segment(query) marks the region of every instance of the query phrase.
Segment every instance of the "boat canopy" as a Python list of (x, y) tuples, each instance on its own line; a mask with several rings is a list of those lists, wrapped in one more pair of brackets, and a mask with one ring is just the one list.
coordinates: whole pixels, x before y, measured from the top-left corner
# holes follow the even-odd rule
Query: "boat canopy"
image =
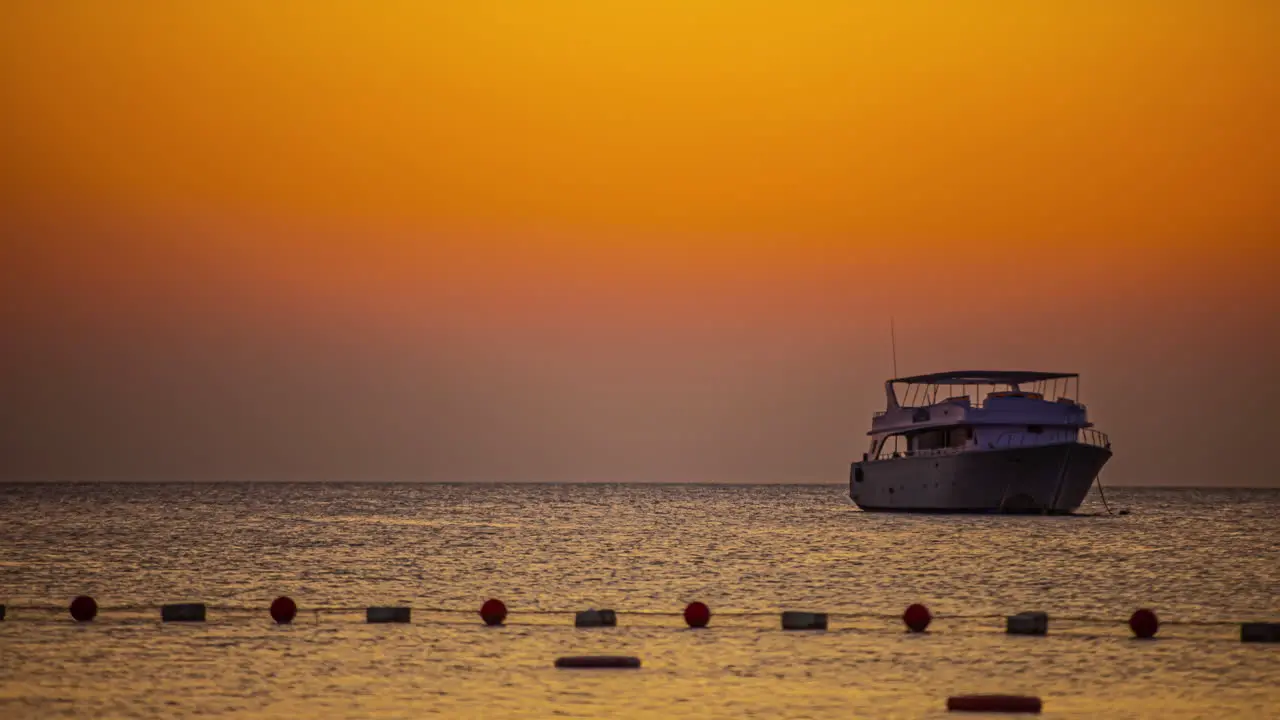
[[(962, 370), (910, 376), (885, 381), (886, 410), (902, 407), (918, 407), (936, 404), (943, 399), (939, 395), (960, 386), (965, 392), (945, 399), (970, 402), (975, 407), (985, 404), (987, 399), (1018, 395), (1040, 400), (1046, 397), (1058, 397), (1060, 401), (1079, 398), (1079, 374), (1066, 373), (1014, 370)], [(897, 398), (897, 388), (906, 385), (905, 398)], [(993, 388), (993, 392), (984, 395), (981, 391), (982, 386)], [(1023, 384), (1034, 387), (1029, 393), (1023, 391)], [(1074, 379), (1075, 393), (1071, 392), (1071, 384)], [(973, 387), (975, 394), (970, 396), (969, 387)], [(1001, 387), (1008, 387), (1008, 392), (1002, 391)]]
[(897, 378), (888, 382), (895, 383), (936, 385), (1014, 385), (1061, 379), (1078, 378), (1078, 374), (1029, 371), (1010, 371), (971, 370), (967, 371), (954, 371)]

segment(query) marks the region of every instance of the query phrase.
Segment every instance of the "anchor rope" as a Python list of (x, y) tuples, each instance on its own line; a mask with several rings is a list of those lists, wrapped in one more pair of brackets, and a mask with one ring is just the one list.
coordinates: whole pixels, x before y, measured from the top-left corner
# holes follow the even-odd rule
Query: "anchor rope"
[(1104, 507), (1109, 515), (1115, 515), (1110, 508), (1105, 497), (1105, 492), (1101, 480), (1101, 470), (1095, 478), (1095, 482), (1099, 490), (1100, 497), (1104, 506)]

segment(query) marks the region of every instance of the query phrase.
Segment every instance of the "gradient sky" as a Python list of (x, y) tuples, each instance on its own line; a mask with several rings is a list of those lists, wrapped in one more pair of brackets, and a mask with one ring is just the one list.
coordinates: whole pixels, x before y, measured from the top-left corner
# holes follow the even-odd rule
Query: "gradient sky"
[(1102, 478), (1111, 485), (1280, 485), (1280, 459), (1269, 449), (1280, 430), (1280, 272), (1280, 2), (1065, 2), (560, 2), (9, 0), (0, 11), (0, 408), (0, 479), (843, 481), (892, 371), (888, 318), (896, 319), (901, 374), (976, 367), (1081, 371), (1084, 400), (1118, 452)]

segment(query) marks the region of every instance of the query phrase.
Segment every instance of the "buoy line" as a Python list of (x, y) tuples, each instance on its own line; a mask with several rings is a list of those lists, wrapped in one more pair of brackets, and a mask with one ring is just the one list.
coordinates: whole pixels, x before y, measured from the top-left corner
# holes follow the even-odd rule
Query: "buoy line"
[[(1280, 643), (1280, 623), (1190, 620), (1161, 622), (1153, 609), (1139, 608), (1126, 621), (1096, 617), (1066, 616), (1057, 618), (1058, 622), (1103, 626), (1127, 623), (1133, 638), (1154, 639), (1161, 625), (1210, 627), (1239, 626), (1241, 642)], [(885, 613), (841, 612), (832, 613), (788, 610), (780, 612), (781, 629), (799, 631), (827, 631), (832, 617), (860, 620), (899, 619), (910, 633), (924, 633), (936, 618), (924, 604), (913, 603), (899, 616)], [(708, 604), (694, 600), (681, 612), (658, 610), (622, 611), (611, 609), (517, 611), (517, 615), (543, 616), (572, 615), (577, 628), (614, 628), (619, 615), (660, 616), (681, 616), (690, 629), (701, 629), (710, 626), (713, 614)], [(1043, 611), (1023, 611), (1012, 615), (975, 614), (942, 616), (941, 620), (984, 620), (1005, 619), (1005, 634), (1040, 636), (1049, 635), (1050, 615)], [(369, 606), (344, 608), (327, 607), (305, 608), (319, 621), (321, 613), (352, 615), (363, 612), (367, 623), (412, 623), (413, 608), (406, 606)], [(420, 614), (478, 614), (485, 625), (499, 627), (507, 623), (509, 609), (501, 600), (490, 598), (477, 610), (429, 607), (417, 609)], [(175, 603), (159, 606), (162, 622), (205, 622), (210, 606), (204, 603)], [(64, 608), (77, 623), (93, 622), (103, 608), (90, 596), (80, 595)], [(269, 604), (268, 614), (278, 625), (291, 624), (301, 609), (289, 596), (279, 596)], [(0, 603), (0, 621), (13, 621), (26, 618), (5, 615), (8, 610), (62, 611), (62, 607), (50, 605), (7, 606)], [(262, 612), (252, 606), (213, 606), (214, 611), (237, 615)], [(778, 616), (777, 612), (724, 611), (715, 614), (730, 617)], [(130, 605), (116, 610), (138, 612), (155, 610), (154, 606)], [(1099, 638), (1106, 635), (1054, 632), (1055, 636)], [(838, 630), (875, 631), (862, 625)], [(946, 632), (965, 632), (968, 628), (953, 628)], [(437, 621), (449, 624), (472, 624), (459, 621)]]

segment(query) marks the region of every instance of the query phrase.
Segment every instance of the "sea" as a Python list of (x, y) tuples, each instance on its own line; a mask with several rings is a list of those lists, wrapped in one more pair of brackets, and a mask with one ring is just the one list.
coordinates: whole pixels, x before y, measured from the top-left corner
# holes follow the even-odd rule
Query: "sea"
[[(839, 486), (638, 484), (0, 484), (0, 718), (422, 718), (944, 718), (948, 696), (992, 693), (1038, 696), (1046, 718), (1280, 718), (1280, 644), (1241, 643), (1241, 621), (1280, 621), (1280, 490), (1110, 489), (1067, 517), (862, 513)], [(639, 657), (640, 669), (558, 670), (556, 658), (590, 653)], [(1047, 636), (1006, 635), (1005, 617), (1025, 610), (1049, 613)], [(783, 631), (779, 619), (784, 609), (829, 613), (826, 631)], [(162, 623), (160, 607), (178, 601), (206, 603), (206, 623)], [(1154, 610), (1161, 624), (1154, 640), (1133, 639), (1127, 620), (1139, 607)], [(410, 606), (409, 624), (367, 624), (368, 606)], [(934, 618), (925, 633), (907, 632), (901, 613), (912, 603), (925, 604)], [(617, 627), (574, 628), (574, 612), (612, 608)], [(101, 609), (93, 622), (75, 623), (66, 608), (77, 595), (93, 596)], [(274, 624), (267, 609), (277, 596), (290, 596), (300, 609), (291, 625)], [(713, 616), (707, 629), (688, 629), (681, 613), (693, 600), (707, 603)], [(490, 597), (506, 603), (506, 625), (487, 628), (477, 610)]]

